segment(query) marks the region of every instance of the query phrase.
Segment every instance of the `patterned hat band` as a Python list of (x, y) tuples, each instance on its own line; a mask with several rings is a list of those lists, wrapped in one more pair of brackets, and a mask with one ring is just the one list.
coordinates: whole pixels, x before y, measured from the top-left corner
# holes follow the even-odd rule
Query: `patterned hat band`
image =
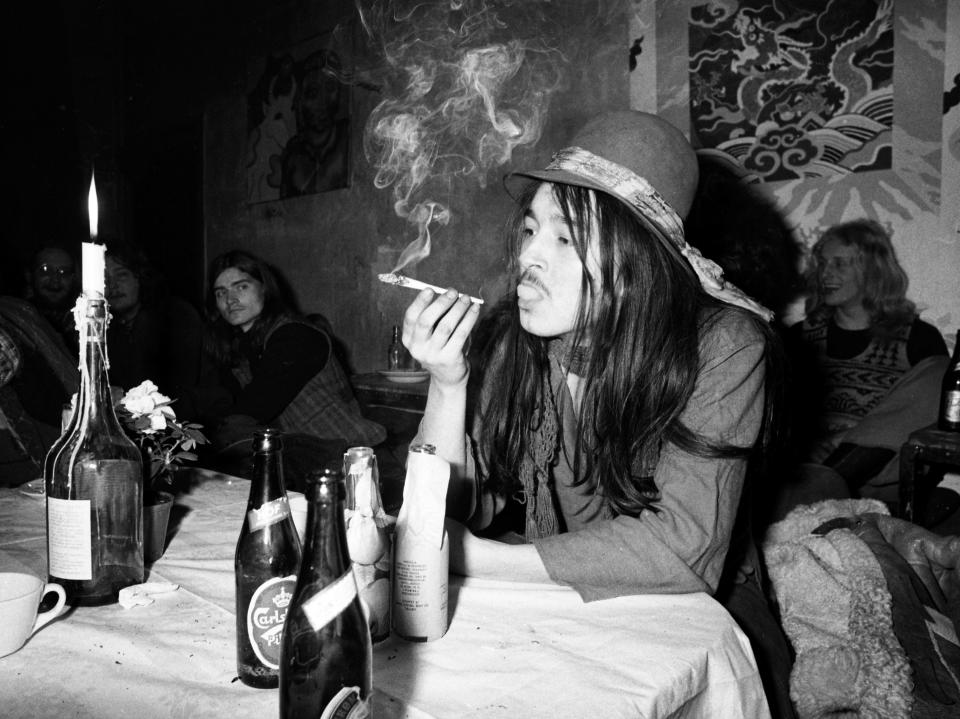
[(686, 243), (681, 219), (674, 210), (660, 195), (647, 180), (628, 169), (579, 147), (569, 147), (556, 152), (545, 169), (567, 172), (585, 178), (594, 187), (601, 187), (627, 204), (651, 223), (681, 250)]
[(723, 270), (714, 262), (706, 258), (686, 241), (681, 218), (647, 180), (625, 167), (578, 147), (568, 147), (554, 154), (546, 169), (576, 176), (583, 179), (586, 186), (604, 191), (625, 203), (649, 226), (674, 246), (692, 267), (705, 291), (719, 300), (750, 310), (768, 321), (773, 318), (774, 313), (743, 293), (740, 289), (723, 278)]

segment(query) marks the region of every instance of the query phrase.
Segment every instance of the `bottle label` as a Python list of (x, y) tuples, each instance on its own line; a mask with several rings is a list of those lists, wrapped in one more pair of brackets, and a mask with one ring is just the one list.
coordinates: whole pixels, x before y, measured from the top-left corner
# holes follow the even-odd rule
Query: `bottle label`
[(247, 613), (247, 629), (248, 637), (255, 653), (264, 666), (274, 670), (279, 669), (282, 630), (296, 584), (295, 574), (284, 577), (274, 577), (260, 585), (251, 597)]
[(392, 599), (392, 625), (397, 634), (406, 639), (414, 641), (430, 641), (443, 637), (448, 627), (448, 587), (449, 541), (445, 533), (442, 547), (438, 551), (431, 543), (411, 533), (401, 531), (396, 538)]
[(355, 579), (352, 569), (302, 603), (302, 607), (305, 615), (313, 630), (317, 631), (334, 619), (345, 609), (349, 606), (358, 593)]
[(360, 697), (360, 687), (342, 687), (321, 712), (320, 719), (367, 719), (370, 715), (369, 703)]
[(448, 592), (449, 538), (444, 530), (444, 513), (450, 466), (447, 461), (433, 453), (436, 449), (426, 445), (410, 447), (402, 503), (397, 519), (394, 552), (392, 625), (398, 635), (411, 641), (431, 641), (442, 637), (448, 628)]
[(247, 516), (248, 527), (251, 532), (259, 530), (282, 521), (292, 515), (286, 495), (277, 499), (265, 503), (258, 508), (248, 511)]
[(72, 500), (60, 499), (47, 496), (47, 531), (48, 539), (49, 571), (52, 576), (63, 579), (76, 580), (89, 580), (93, 579), (91, 536), (91, 500)]
[(944, 419), (950, 423), (960, 422), (960, 391), (954, 390), (947, 393), (944, 411)]

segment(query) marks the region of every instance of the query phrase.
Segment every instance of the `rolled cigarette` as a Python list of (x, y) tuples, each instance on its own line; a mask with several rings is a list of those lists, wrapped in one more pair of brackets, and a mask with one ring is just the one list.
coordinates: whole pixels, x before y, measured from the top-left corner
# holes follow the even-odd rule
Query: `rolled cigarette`
[[(429, 289), (438, 294), (444, 294), (447, 290), (441, 287), (416, 280), (397, 273), (384, 273), (378, 275), (378, 279), (382, 282), (398, 286), (416, 290)], [(458, 293), (458, 297), (468, 297), (471, 303), (478, 304), (484, 304), (484, 300), (476, 297)]]

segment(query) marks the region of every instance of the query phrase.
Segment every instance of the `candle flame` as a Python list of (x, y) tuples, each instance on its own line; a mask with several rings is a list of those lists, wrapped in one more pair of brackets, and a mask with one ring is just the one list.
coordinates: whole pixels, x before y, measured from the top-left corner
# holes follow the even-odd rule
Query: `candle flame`
[(97, 238), (98, 224), (98, 205), (96, 191), (95, 180), (92, 173), (91, 178), (90, 188), (88, 196), (88, 213), (90, 229), (90, 237), (93, 241)]

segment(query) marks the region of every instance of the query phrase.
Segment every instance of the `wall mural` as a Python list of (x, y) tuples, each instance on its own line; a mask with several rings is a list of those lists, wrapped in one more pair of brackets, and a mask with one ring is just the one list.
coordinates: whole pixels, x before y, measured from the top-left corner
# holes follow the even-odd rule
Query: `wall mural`
[[(928, 319), (951, 341), (960, 318), (960, 202), (960, 3), (953, 0), (692, 0), (634, 0), (624, 54), (629, 50), (631, 107), (659, 113), (687, 132), (702, 154), (711, 156), (773, 199), (800, 244), (808, 249), (829, 225), (860, 217), (874, 218), (889, 231), (910, 279), (910, 295)], [(888, 96), (883, 113), (865, 109), (882, 105), (870, 94)], [(799, 318), (799, 306), (786, 317), (787, 323)]]
[(831, 177), (892, 167), (894, 33), (892, 0), (830, 2), (813, 11), (800, 3), (742, 0), (738, 2), (708, 2), (692, 5), (689, 16), (689, 85), (692, 131), (701, 145), (726, 154), (764, 182), (811, 177)]
[(340, 53), (330, 47), (332, 37), (328, 34), (299, 45), (295, 49), (262, 59), (254, 73), (255, 79), (247, 95), (248, 140), (246, 161), (247, 201), (253, 203), (311, 194), (347, 187), (349, 178), (349, 87), (344, 81), (346, 70)]

